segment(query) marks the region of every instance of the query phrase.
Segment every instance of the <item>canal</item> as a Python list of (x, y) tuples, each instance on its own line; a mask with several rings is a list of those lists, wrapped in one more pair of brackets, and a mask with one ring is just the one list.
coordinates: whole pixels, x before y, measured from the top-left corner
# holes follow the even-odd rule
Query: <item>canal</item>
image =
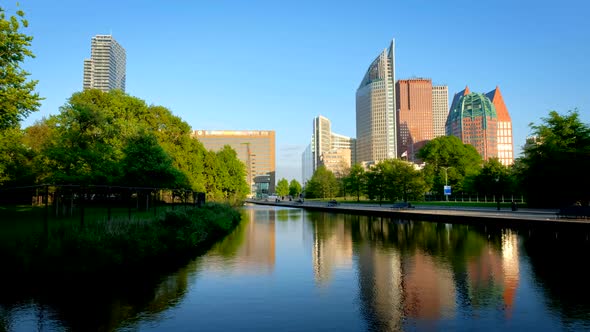
[(501, 228), (488, 226), (460, 225), (337, 214), (267, 206), (245, 206), (243, 210), (243, 221), (232, 234), (213, 246), (210, 251), (176, 270), (165, 273), (158, 272), (121, 285), (88, 285), (84, 288), (56, 290), (27, 298), (8, 292), (0, 293), (0, 331), (253, 331), (427, 331), (568, 330), (590, 330), (590, 274), (587, 269), (590, 246), (587, 235), (547, 230)]

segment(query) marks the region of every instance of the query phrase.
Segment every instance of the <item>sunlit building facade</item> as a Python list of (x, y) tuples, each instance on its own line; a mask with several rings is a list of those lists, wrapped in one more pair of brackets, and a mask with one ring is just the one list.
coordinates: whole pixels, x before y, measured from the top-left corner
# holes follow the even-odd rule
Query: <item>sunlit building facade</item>
[(399, 80), (396, 84), (397, 110), (398, 138), (397, 140), (399, 157), (412, 162), (416, 161), (416, 155), (421, 148), (430, 140), (434, 137), (433, 126), (433, 94), (432, 83), (431, 79), (417, 78), (413, 79)]
[[(337, 134), (331, 131), (331, 121), (325, 117), (321, 115), (313, 119), (313, 130), (311, 146), (311, 151), (313, 166), (312, 175), (318, 167), (323, 165), (337, 176), (344, 176), (347, 169), (349, 169), (354, 161), (356, 143), (355, 139), (343, 135)], [(304, 182), (312, 177), (310, 176)]]
[(251, 130), (194, 130), (193, 137), (199, 140), (207, 150), (219, 151), (227, 144), (236, 151), (238, 159), (244, 163), (246, 171), (247, 182), (251, 189), (252, 194), (256, 193), (255, 178), (262, 179), (267, 175), (270, 181), (267, 191), (274, 194), (275, 180), (275, 131)]
[(357, 147), (356, 155), (358, 163), (377, 162), (385, 159), (397, 157), (397, 140), (395, 76), (395, 43), (393, 39), (390, 46), (386, 49), (371, 63), (362, 80), (356, 93), (356, 131)]
[(490, 100), (485, 94), (475, 93), (470, 93), (468, 87), (455, 95), (449, 113), (446, 124), (446, 133), (460, 138), (464, 144), (469, 144), (475, 147), (478, 152), (485, 161), (490, 158), (497, 157), (497, 137), (498, 119), (495, 107)]
[(331, 122), (325, 117), (321, 115), (313, 119), (312, 151), (314, 166), (314, 171), (317, 169), (321, 161), (321, 157), (323, 153), (329, 151), (331, 148)]
[(449, 109), (448, 86), (444, 85), (438, 86), (432, 86), (432, 103), (433, 125), (433, 134), (434, 138), (446, 135), (445, 129), (445, 125), (448, 115)]
[(113, 89), (117, 89), (125, 91), (126, 75), (126, 53), (123, 47), (110, 35), (97, 35), (92, 37), (91, 46), (91, 58), (84, 61), (83, 89), (99, 89), (106, 92)]
[(498, 86), (494, 89), (485, 95), (490, 99), (496, 110), (498, 119), (497, 130), (497, 148), (498, 158), (501, 163), (506, 166), (514, 164), (512, 125), (512, 121)]

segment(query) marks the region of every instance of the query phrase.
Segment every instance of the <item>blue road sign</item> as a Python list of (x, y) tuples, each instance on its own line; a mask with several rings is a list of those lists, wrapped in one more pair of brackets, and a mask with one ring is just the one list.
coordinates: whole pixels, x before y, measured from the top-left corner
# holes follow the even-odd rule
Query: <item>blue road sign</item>
[(444, 188), (444, 195), (448, 195), (447, 196), (451, 195), (451, 186), (445, 185)]

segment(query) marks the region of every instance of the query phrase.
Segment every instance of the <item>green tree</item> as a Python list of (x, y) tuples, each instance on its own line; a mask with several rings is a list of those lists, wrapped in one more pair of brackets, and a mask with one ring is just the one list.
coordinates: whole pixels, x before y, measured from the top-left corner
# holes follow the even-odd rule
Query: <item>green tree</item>
[(33, 92), (38, 81), (27, 79), (30, 74), (20, 67), (27, 57), (33, 58), (35, 56), (29, 48), (34, 37), (22, 33), (18, 30), (28, 27), (28, 23), (22, 10), (18, 10), (15, 16), (6, 17), (5, 10), (0, 6), (0, 125), (0, 130), (18, 126), (20, 121), (25, 118), (32, 112), (37, 111), (40, 105), (41, 98), (38, 93)]
[(414, 168), (413, 164), (408, 162), (396, 159), (386, 159), (379, 164), (383, 164), (385, 179), (384, 183), (386, 196), (390, 201), (402, 200), (404, 201), (422, 199), (426, 188), (426, 184), (420, 171)]
[(363, 167), (359, 164), (354, 164), (351, 168), (348, 174), (344, 179), (344, 184), (347, 188), (347, 191), (357, 197), (357, 202), (359, 202), (361, 194), (364, 192), (366, 184), (366, 173)]
[(464, 190), (464, 180), (478, 173), (481, 168), (482, 158), (474, 147), (468, 144), (463, 144), (460, 139), (454, 136), (438, 137), (428, 142), (418, 153), (419, 158), (423, 160), (426, 164), (423, 170), (424, 178), (430, 190), (442, 194), (443, 190), (443, 186), (447, 183), (453, 187), (455, 192), (459, 192)]
[(382, 163), (378, 163), (370, 168), (366, 173), (366, 193), (367, 197), (371, 200), (377, 200), (379, 203), (381, 205), (386, 196), (385, 185), (386, 178), (385, 177), (385, 170), (386, 166)]
[(333, 173), (324, 166), (319, 166), (316, 170), (308, 182), (305, 190), (306, 192), (306, 196), (310, 198), (332, 198), (338, 191), (338, 182), (336, 178)]
[(481, 171), (473, 178), (473, 190), (481, 194), (494, 195), (508, 194), (512, 191), (512, 179), (509, 168), (501, 164), (498, 158), (491, 158), (483, 164)]
[(301, 193), (301, 189), (302, 189), (301, 185), (297, 180), (293, 179), (292, 179), (289, 184), (289, 195), (293, 196), (291, 197), (296, 197)]
[(548, 207), (557, 207), (572, 204), (578, 201), (585, 205), (590, 201), (590, 176), (586, 175), (590, 167), (590, 126), (579, 119), (578, 110), (568, 112), (565, 116), (551, 110), (547, 118), (542, 118), (543, 123), (538, 125), (531, 123), (530, 125), (535, 139), (530, 140), (524, 149), (524, 156), (517, 164), (520, 181), (528, 202), (531, 206)]
[(217, 156), (214, 151), (207, 151), (203, 159), (203, 173), (205, 180), (205, 189), (206, 195), (208, 200), (222, 200), (223, 196), (218, 179), (218, 174), (217, 170), (219, 166)]
[(29, 185), (34, 183), (34, 162), (35, 152), (29, 149), (22, 143), (23, 137), (23, 132), (17, 128), (8, 128), (0, 131), (0, 185), (11, 186)]
[(216, 153), (218, 162), (218, 181), (221, 185), (220, 188), (223, 195), (224, 199), (234, 203), (243, 200), (249, 193), (250, 189), (246, 181), (246, 174), (245, 165), (238, 159), (236, 151), (228, 145), (225, 145), (222, 150), (221, 150)]
[(183, 173), (181, 172), (172, 165), (172, 159), (161, 147), (153, 135), (143, 133), (130, 139), (123, 151), (125, 155), (122, 161), (122, 168), (124, 172), (121, 183), (128, 186), (155, 187), (163, 187), (170, 188), (187, 187), (187, 180)]
[[(60, 114), (44, 121), (44, 125), (49, 126), (50, 137), (44, 145), (42, 152), (47, 171), (44, 177), (52, 182), (63, 183), (83, 183), (108, 184), (121, 177), (124, 172), (119, 166), (124, 155), (123, 150), (129, 140), (142, 132), (148, 133), (156, 137), (158, 143), (172, 159), (172, 165), (185, 174), (191, 189), (204, 192), (206, 188), (205, 161), (207, 151), (198, 140), (191, 138), (191, 130), (189, 125), (162, 106), (149, 106), (142, 100), (128, 95), (118, 90), (106, 92), (94, 89), (89, 89), (72, 95), (66, 104), (60, 108)], [(213, 195), (221, 199), (224, 195), (216, 191)], [(216, 167), (222, 167), (215, 162)]]
[(278, 182), (275, 189), (277, 195), (280, 196), (285, 196), (289, 194), (289, 183), (287, 179), (283, 178), (281, 178)]

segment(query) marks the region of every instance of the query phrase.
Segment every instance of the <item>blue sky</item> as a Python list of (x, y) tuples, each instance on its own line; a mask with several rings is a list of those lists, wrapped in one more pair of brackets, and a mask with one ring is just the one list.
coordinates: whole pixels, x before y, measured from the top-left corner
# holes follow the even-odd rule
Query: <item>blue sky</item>
[[(37, 57), (26, 62), (25, 67), (39, 83), (38, 91), (45, 99), (40, 111), (30, 116), (22, 125), (27, 126), (45, 116), (56, 114), (69, 96), (82, 88), (83, 60), (90, 56), (90, 39), (95, 34), (111, 34), (127, 51), (127, 93), (151, 103), (165, 106), (196, 129), (256, 129), (276, 131), (277, 155), (277, 178), (300, 179), (301, 154), (311, 138), (312, 118), (320, 114), (330, 118), (334, 132), (355, 138), (355, 92), (370, 62), (396, 38), (396, 78), (429, 77), (436, 84), (449, 85), (450, 97), (467, 85), (475, 92), (487, 92), (499, 85), (513, 121), (516, 153), (530, 132), (528, 124), (546, 116), (549, 110), (566, 111), (577, 107), (585, 122), (590, 122), (590, 1), (432, 1), (428, 0), (346, 1), (44, 1), (24, 0), (19, 3), (31, 25), (25, 32), (34, 36), (32, 48)], [(0, 1), (9, 14), (17, 9), (16, 2)]]

